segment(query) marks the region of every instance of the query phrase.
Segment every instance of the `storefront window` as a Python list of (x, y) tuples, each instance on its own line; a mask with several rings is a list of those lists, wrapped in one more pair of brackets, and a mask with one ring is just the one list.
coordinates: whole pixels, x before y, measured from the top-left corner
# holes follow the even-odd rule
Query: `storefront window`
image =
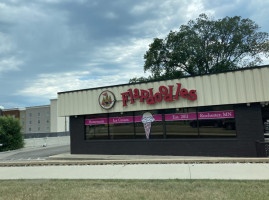
[(197, 117), (196, 108), (183, 108), (181, 109), (170, 109), (165, 111), (165, 116), (166, 134), (166, 138), (173, 138), (192, 137), (197, 137), (198, 135), (197, 121)]
[(155, 111), (143, 111), (135, 112), (135, 133), (136, 133), (135, 137), (138, 138), (147, 138), (149, 139), (164, 138), (164, 131), (163, 126), (164, 126), (162, 117), (162, 110), (156, 111), (158, 110), (153, 110)]
[(262, 116), (264, 128), (264, 136), (267, 138), (269, 138), (269, 105), (267, 104), (268, 105), (263, 104), (262, 107)]
[(115, 113), (109, 114), (109, 128), (110, 138), (113, 139), (130, 139), (134, 138), (134, 119), (133, 112), (127, 112), (123, 113)]
[(209, 106), (211, 107), (187, 108), (182, 108), (162, 110), (116, 113), (93, 115), (86, 116), (85, 121), (86, 131), (85, 140), (104, 139), (158, 139), (189, 138), (212, 137), (236, 137), (236, 129), (233, 106)]
[(85, 139), (87, 140), (96, 139), (109, 139), (108, 130), (108, 115), (106, 114), (100, 114), (98, 115), (94, 115), (86, 116), (85, 122), (86, 130), (86, 135)]
[(223, 136), (228, 137), (232, 137), (236, 136), (236, 133), (235, 128), (236, 130), (234, 115), (234, 111), (232, 106), (211, 106), (209, 107), (199, 107), (198, 110), (198, 122), (197, 126), (199, 126), (199, 132), (201, 137), (219, 137)]

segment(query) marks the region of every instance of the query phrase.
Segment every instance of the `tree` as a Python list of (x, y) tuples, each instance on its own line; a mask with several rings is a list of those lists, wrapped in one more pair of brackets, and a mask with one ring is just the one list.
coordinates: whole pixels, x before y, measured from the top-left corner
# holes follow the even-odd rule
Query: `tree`
[(21, 127), (18, 119), (14, 119), (14, 118), (10, 116), (4, 117), (6, 116), (1, 116), (0, 119), (0, 143), (4, 145), (1, 147), (0, 148), (0, 152), (3, 151), (12, 150), (20, 148), (22, 148), (24, 145), (23, 139), (21, 131)]
[(211, 19), (205, 14), (201, 14), (195, 21), (191, 20), (186, 25), (182, 25), (179, 29), (179, 31), (171, 31), (165, 39), (155, 38), (149, 46), (149, 50), (144, 55), (145, 62), (144, 67), (144, 71), (150, 71), (152, 75), (147, 78), (140, 77), (131, 79), (130, 82), (139, 82), (149, 80), (159, 80), (173, 78), (178, 78), (184, 75), (198, 75), (232, 70), (244, 67), (251, 67), (261, 63), (262, 62), (261, 55), (264, 54), (267, 58), (269, 55), (269, 48), (268, 33), (262, 32), (257, 32), (260, 28), (255, 22), (249, 19), (243, 19), (239, 16), (231, 17), (227, 17), (217, 20)]

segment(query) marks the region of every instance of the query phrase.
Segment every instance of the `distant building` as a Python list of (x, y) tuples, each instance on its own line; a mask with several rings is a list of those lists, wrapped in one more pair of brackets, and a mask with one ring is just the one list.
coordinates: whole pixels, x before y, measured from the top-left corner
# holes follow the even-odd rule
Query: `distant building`
[(22, 129), (22, 133), (26, 133), (26, 109), (24, 108), (22, 109), (20, 109), (20, 118), (19, 118)]
[(25, 133), (26, 129), (25, 124), (26, 126), (25, 119), (25, 111), (24, 107), (23, 109), (15, 108), (11, 108), (13, 109), (4, 109), (2, 112), (2, 116), (10, 116), (19, 120), (20, 122), (21, 127), (22, 125), (22, 133)]
[(25, 111), (26, 121), (26, 127), (25, 133), (46, 133), (50, 132), (50, 105), (43, 105), (45, 106), (26, 107), (26, 113)]
[(14, 118), (20, 119), (20, 112), (18, 108), (15, 108), (11, 109), (5, 109), (2, 111), (2, 115), (5, 116), (10, 116)]
[(50, 102), (50, 114), (51, 112), (50, 119), (50, 132), (65, 132), (69, 131), (69, 117), (59, 117), (58, 114), (58, 108), (57, 99), (51, 99)]
[(45, 133), (68, 132), (69, 130), (69, 117), (59, 117), (58, 114), (58, 103), (57, 99), (53, 99), (51, 100), (50, 101), (50, 105), (44, 105), (31, 107), (6, 109), (0, 110), (0, 117), (1, 115), (1, 111), (3, 116), (11, 116), (14, 118), (19, 119), (21, 127), (22, 127), (22, 133), (26, 134), (31, 133)]

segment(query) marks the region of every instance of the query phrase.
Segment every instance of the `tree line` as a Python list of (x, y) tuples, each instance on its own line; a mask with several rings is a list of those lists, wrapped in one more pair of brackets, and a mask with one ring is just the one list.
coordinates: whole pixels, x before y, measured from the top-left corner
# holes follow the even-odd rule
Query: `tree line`
[(196, 20), (191, 20), (185, 25), (181, 25), (178, 31), (171, 31), (164, 39), (160, 38), (154, 38), (147, 51), (144, 56), (145, 61), (144, 66), (144, 71), (152, 74), (148, 77), (135, 77), (129, 81), (130, 83), (154, 80), (160, 80), (178, 78), (188, 75), (200, 75), (227, 71), (247, 67), (252, 67), (262, 63), (262, 55), (269, 57), (269, 48), (268, 33), (259, 31), (260, 27), (253, 21), (249, 19), (242, 19), (240, 16), (228, 17), (216, 20), (210, 18), (205, 14), (200, 14)]

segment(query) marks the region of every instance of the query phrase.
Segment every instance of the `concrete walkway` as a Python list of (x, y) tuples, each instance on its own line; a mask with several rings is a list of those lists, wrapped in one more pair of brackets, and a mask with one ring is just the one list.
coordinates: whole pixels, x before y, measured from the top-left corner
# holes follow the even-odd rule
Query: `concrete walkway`
[[(130, 155), (72, 155), (68, 153), (51, 156), (49, 160), (21, 161), (6, 161), (0, 162), (0, 180), (17, 179), (224, 179), (247, 180), (269, 180), (269, 158), (243, 158), (221, 157), (201, 157), (167, 156)], [(7, 152), (8, 155), (16, 152)], [(2, 153), (2, 157), (7, 155)]]
[(223, 179), (246, 180), (269, 180), (269, 163), (231, 163), (229, 164), (139, 164), (117, 165), (82, 165), (74, 166), (76, 165), (68, 166), (39, 166), (17, 167), (0, 167), (0, 180), (17, 179)]

